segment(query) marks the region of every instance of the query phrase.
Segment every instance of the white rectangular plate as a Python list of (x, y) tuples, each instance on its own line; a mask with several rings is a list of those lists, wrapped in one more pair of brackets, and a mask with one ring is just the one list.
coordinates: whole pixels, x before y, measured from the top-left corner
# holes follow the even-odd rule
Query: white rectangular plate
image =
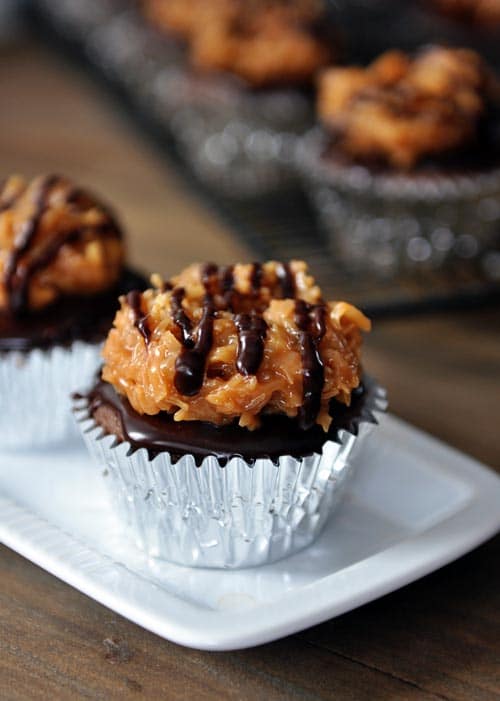
[(303, 552), (271, 565), (239, 571), (197, 570), (149, 560), (129, 542), (109, 507), (105, 485), (81, 446), (35, 453), (0, 454), (0, 541), (111, 609), (159, 635), (186, 646), (211, 650), (228, 650), (252, 646), (276, 639), (339, 615), (398, 588), (461, 556), (494, 534), (500, 527), (500, 479), (484, 466), (388, 415), (368, 443), (345, 499), (317, 542)]

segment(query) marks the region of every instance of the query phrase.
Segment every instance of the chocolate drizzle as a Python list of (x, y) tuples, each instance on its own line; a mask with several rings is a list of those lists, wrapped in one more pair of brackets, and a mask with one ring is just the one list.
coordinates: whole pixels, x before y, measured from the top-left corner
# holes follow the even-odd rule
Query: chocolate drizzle
[(234, 286), (234, 266), (231, 265), (226, 267), (223, 272), (222, 277), (222, 291), (224, 303), (225, 307), (231, 309), (234, 304), (234, 297), (235, 293)]
[(134, 318), (134, 326), (138, 329), (144, 340), (147, 347), (150, 341), (150, 331), (147, 322), (147, 315), (144, 315), (141, 308), (141, 292), (138, 290), (131, 290), (126, 297), (127, 303), (133, 312)]
[(211, 296), (217, 293), (219, 285), (219, 270), (218, 266), (214, 263), (209, 262), (203, 265), (201, 269), (201, 280), (207, 294)]
[(47, 205), (48, 196), (52, 187), (58, 180), (58, 176), (48, 176), (40, 182), (34, 197), (32, 215), (23, 222), (15, 237), (13, 247), (7, 258), (4, 271), (5, 284), (9, 300), (9, 305), (11, 313), (19, 313), (24, 307), (26, 300), (26, 290), (29, 280), (29, 270), (25, 268), (19, 271), (21, 257), (27, 252), (37, 232), (40, 220)]
[(310, 305), (302, 300), (297, 300), (295, 307), (295, 320), (299, 333), (303, 371), (303, 402), (298, 413), (299, 426), (304, 430), (311, 428), (315, 422), (321, 406), (321, 397), (324, 384), (324, 367), (319, 350), (320, 343), (325, 333), (325, 305)]
[(190, 346), (184, 346), (176, 360), (174, 382), (176, 389), (185, 396), (193, 396), (199, 392), (203, 383), (207, 357), (212, 346), (213, 332), (214, 304), (211, 296), (207, 294), (203, 303), (202, 314), (200, 321), (191, 337)]
[(256, 374), (262, 362), (264, 351), (264, 343), (267, 331), (267, 325), (263, 317), (254, 312), (247, 314), (240, 314), (236, 315), (234, 320), (238, 333), (238, 348), (236, 366), (239, 373), (246, 376)]
[(295, 298), (296, 290), (295, 281), (295, 277), (288, 263), (279, 263), (277, 269), (277, 276), (280, 283), (282, 295), (283, 298)]
[(250, 278), (250, 282), (253, 293), (256, 295), (259, 293), (262, 283), (263, 271), (262, 264), (257, 262), (253, 263), (253, 267)]
[(182, 342), (185, 347), (193, 347), (194, 343), (192, 336), (192, 324), (191, 320), (183, 310), (182, 303), (185, 293), (184, 288), (179, 287), (172, 290), (171, 301), (171, 310), (174, 323), (180, 328), (182, 336)]
[[(214, 278), (217, 285), (218, 268), (215, 264), (209, 263), (202, 267), (201, 276), (206, 292), (202, 307), (201, 318), (195, 330), (190, 330), (186, 333), (191, 323), (183, 311), (179, 301), (178, 319), (182, 319), (182, 338), (183, 348), (176, 360), (175, 367), (174, 385), (179, 392), (186, 396), (193, 396), (199, 392), (203, 383), (207, 358), (212, 346), (213, 338), (213, 323), (215, 312), (213, 297)], [(172, 298), (180, 295), (174, 291)], [(182, 290), (181, 300), (184, 293)]]

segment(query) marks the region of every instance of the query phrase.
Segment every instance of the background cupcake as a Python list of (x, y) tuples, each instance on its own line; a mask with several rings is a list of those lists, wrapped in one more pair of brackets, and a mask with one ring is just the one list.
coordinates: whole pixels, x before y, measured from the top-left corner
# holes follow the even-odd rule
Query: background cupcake
[(319, 83), (318, 110), (325, 131), (307, 137), (299, 150), (299, 165), (306, 176), (321, 219), (330, 236), (335, 252), (346, 265), (355, 269), (374, 270), (386, 276), (402, 270), (425, 270), (473, 262), (487, 267), (488, 253), (499, 245), (499, 213), (495, 203), (500, 193), (500, 146), (498, 110), (498, 86), (492, 74), (478, 54), (470, 50), (429, 47), (412, 57), (398, 51), (387, 52), (367, 67), (333, 68), (324, 72)]
[(326, 303), (303, 262), (272, 263), (218, 267), (213, 264), (191, 266), (168, 284), (156, 279), (157, 288), (125, 296), (105, 345), (102, 379), (79, 403), (84, 417), (81, 426), (86, 443), (100, 466), (106, 465), (112, 496), (138, 545), (154, 556), (193, 566), (239, 567), (270, 562), (304, 547), (318, 535), (337, 500), (350, 469), (352, 456), (374, 421), (373, 412), (384, 408), (383, 391), (362, 376), (360, 358), (361, 330), (369, 330), (369, 321), (353, 306), (345, 302)]
[(99, 363), (100, 348), (117, 306), (117, 296), (129, 285), (141, 285), (140, 278), (124, 271), (124, 248), (120, 229), (110, 211), (90, 195), (63, 177), (53, 175), (36, 178), (29, 183), (16, 176), (7, 179), (0, 190), (0, 396), (2, 445), (6, 447), (29, 447), (63, 440), (73, 431), (69, 409), (69, 395), (72, 389), (89, 382)]
[(247, 196), (269, 191), (292, 174), (291, 163), (295, 138), (311, 125), (313, 117), (312, 103), (308, 93), (317, 70), (331, 61), (333, 53), (333, 40), (328, 34), (326, 12), (322, 3), (315, 0), (288, 3), (281, 0), (251, 0), (218, 0), (208, 3), (198, 0), (178, 0), (172, 3), (159, 0), (145, 0), (143, 7), (148, 18), (171, 38), (176, 37), (186, 44), (186, 65), (168, 68), (157, 77), (155, 97), (170, 123), (185, 155), (198, 174), (212, 185), (230, 195)]

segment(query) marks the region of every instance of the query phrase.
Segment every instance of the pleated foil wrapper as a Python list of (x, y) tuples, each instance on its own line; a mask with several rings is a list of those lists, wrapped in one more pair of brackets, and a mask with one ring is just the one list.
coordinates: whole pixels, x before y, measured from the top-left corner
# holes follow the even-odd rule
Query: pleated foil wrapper
[(87, 447), (95, 462), (104, 473), (110, 497), (118, 514), (136, 545), (151, 556), (186, 566), (214, 568), (241, 568), (266, 564), (295, 553), (314, 541), (333, 512), (352, 473), (356, 457), (365, 440), (377, 423), (376, 415), (386, 409), (385, 391), (376, 385), (369, 392), (361, 415), (351, 430), (339, 430), (337, 441), (326, 441), (321, 453), (299, 458), (284, 455), (275, 463), (269, 459), (259, 458), (252, 464), (235, 455), (223, 466), (214, 455), (206, 457), (198, 468), (192, 455), (186, 455), (174, 462), (166, 451), (151, 459), (144, 447), (133, 452), (130, 443), (118, 441), (115, 436), (104, 434), (82, 405), (76, 408), (77, 420)]
[(100, 356), (102, 345), (76, 341), (70, 347), (56, 346), (47, 350), (34, 349), (28, 352), (8, 351), (0, 353), (0, 419), (1, 449), (12, 450), (27, 450), (64, 443), (78, 436), (71, 410), (71, 393), (91, 384), (102, 361)]
[(367, 167), (342, 162), (323, 155), (328, 142), (322, 130), (313, 130), (301, 140), (296, 153), (297, 166), (317, 214), (319, 222), (328, 237), (332, 251), (340, 263), (354, 273), (370, 272), (388, 278), (401, 273), (444, 272), (480, 269), (484, 277), (493, 281), (500, 280), (500, 168), (486, 169), (482, 172), (412, 174), (398, 173), (374, 173)]

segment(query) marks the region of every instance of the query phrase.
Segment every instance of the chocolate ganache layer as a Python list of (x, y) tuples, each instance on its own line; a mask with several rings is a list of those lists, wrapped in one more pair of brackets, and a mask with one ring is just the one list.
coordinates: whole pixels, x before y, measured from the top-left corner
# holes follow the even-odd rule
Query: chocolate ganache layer
[(55, 345), (68, 345), (77, 340), (93, 343), (103, 341), (107, 334), (119, 305), (118, 297), (132, 290), (144, 290), (147, 286), (147, 281), (142, 275), (126, 268), (116, 285), (102, 293), (84, 296), (75, 295), (64, 297), (45, 309), (34, 311), (27, 311), (20, 315), (0, 314), (0, 352), (15, 351), (29, 351), (35, 349), (47, 349)]
[(154, 415), (140, 415), (131, 406), (126, 398), (118, 394), (111, 384), (99, 380), (93, 389), (83, 397), (79, 395), (77, 399), (86, 401), (88, 414), (108, 434), (116, 435), (120, 442), (129, 442), (132, 452), (142, 448), (147, 449), (150, 460), (162, 452), (168, 452), (174, 463), (187, 454), (192, 454), (198, 467), (206, 456), (215, 456), (223, 466), (232, 457), (239, 456), (251, 464), (258, 458), (271, 459), (275, 464), (283, 454), (298, 458), (321, 452), (326, 441), (338, 441), (340, 431), (345, 430), (356, 435), (361, 422), (377, 423), (372, 411), (376, 408), (377, 385), (369, 377), (364, 377), (362, 385), (352, 392), (350, 407), (333, 399), (330, 404), (330, 412), (334, 419), (327, 433), (318, 424), (306, 430), (301, 429), (299, 419), (274, 414), (262, 415), (262, 425), (252, 432), (235, 424), (221, 426), (199, 421), (174, 421), (171, 415), (165, 412)]

